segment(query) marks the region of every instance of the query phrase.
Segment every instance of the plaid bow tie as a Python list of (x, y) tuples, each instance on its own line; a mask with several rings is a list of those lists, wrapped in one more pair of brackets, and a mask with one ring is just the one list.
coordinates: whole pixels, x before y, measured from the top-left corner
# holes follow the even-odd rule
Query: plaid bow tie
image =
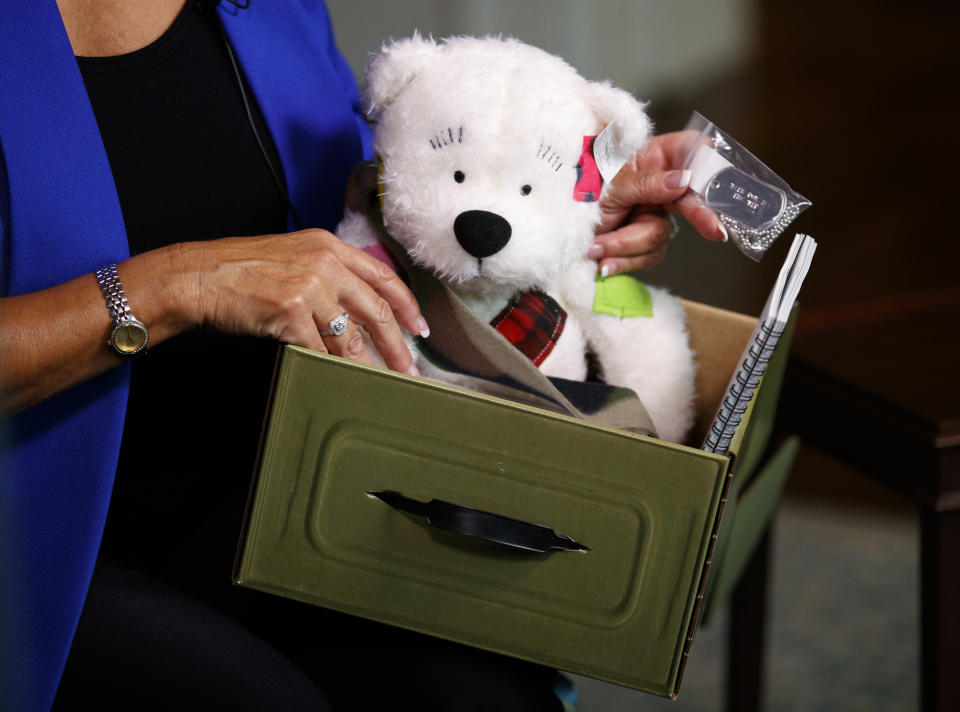
[(531, 290), (516, 294), (499, 314), (489, 324), (539, 367), (552, 351), (563, 331), (567, 314), (563, 308), (551, 297), (539, 290)]

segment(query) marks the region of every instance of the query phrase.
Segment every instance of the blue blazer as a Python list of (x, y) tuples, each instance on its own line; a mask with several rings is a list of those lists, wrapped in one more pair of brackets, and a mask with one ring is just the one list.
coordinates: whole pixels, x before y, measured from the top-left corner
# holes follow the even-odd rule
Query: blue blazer
[[(0, 710), (48, 710), (52, 704), (92, 574), (111, 493), (123, 428), (130, 369), (123, 365), (0, 423)], [(5, 0), (0, 29), (0, 294), (16, 295), (53, 286), (129, 257), (122, 215), (108, 162), (78, 68), (54, 0)], [(352, 167), (370, 154), (371, 142), (351, 72), (336, 49), (326, 9), (321, 0), (252, 1), (246, 10), (223, 1), (217, 10), (278, 148), (292, 200), (306, 226), (332, 228), (340, 218), (345, 181)]]

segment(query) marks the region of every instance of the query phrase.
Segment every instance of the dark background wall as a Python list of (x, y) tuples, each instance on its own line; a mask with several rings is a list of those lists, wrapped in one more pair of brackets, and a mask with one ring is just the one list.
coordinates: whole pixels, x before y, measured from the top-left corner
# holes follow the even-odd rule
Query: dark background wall
[[(330, 5), (341, 45), (360, 77), (365, 59), (388, 36), (405, 36), (416, 30), (437, 36), (461, 33), (513, 35), (561, 55), (590, 78), (609, 78), (651, 102), (650, 110), (660, 131), (681, 129), (692, 111), (697, 109), (744, 144), (813, 203), (758, 265), (729, 245), (708, 244), (686, 228), (672, 244), (666, 262), (644, 276), (686, 297), (751, 314), (758, 314), (795, 230), (813, 234), (820, 246), (802, 294), (798, 342), (843, 318), (867, 323), (893, 311), (960, 302), (960, 242), (956, 230), (960, 200), (958, 106), (960, 3), (942, 1), (822, 0), (676, 0), (672, 2), (540, 0), (423, 0), (408, 2), (330, 0)], [(805, 450), (791, 487), (827, 497), (886, 500), (884, 493), (817, 454)], [(870, 365), (876, 349), (900, 348), (909, 361), (909, 341), (922, 335), (906, 333), (866, 342), (853, 356)], [(958, 378), (932, 394), (915, 393), (905, 365), (901, 389), (904, 399), (960, 397)], [(939, 337), (926, 339), (926, 347), (937, 350)]]

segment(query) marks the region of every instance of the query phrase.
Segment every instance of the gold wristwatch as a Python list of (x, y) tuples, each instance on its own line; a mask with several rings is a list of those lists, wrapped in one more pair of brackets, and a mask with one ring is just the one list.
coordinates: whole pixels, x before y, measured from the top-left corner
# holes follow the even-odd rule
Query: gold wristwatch
[(145, 351), (149, 340), (149, 333), (146, 325), (134, 317), (129, 307), (126, 295), (117, 273), (116, 265), (112, 264), (97, 270), (96, 276), (113, 322), (113, 326), (108, 343), (120, 356), (131, 357)]

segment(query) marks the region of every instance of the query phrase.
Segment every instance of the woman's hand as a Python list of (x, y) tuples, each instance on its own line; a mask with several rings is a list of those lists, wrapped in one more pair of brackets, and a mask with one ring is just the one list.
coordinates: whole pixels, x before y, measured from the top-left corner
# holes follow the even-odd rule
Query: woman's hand
[[(400, 325), (416, 335), (429, 333), (414, 296), (388, 266), (358, 249), (344, 243), (325, 230), (313, 229), (289, 234), (226, 239), (178, 245), (182, 274), (194, 281), (195, 309), (190, 321), (216, 330), (267, 337), (363, 362), (371, 362), (357, 324), (364, 327), (389, 368), (419, 376), (403, 338)], [(321, 334), (332, 320), (345, 312), (350, 318), (347, 330), (339, 336)]]
[(659, 263), (665, 255), (668, 243), (678, 229), (670, 214), (680, 214), (705, 238), (712, 241), (723, 241), (727, 238), (724, 229), (712, 211), (700, 205), (687, 193), (691, 172), (670, 169), (678, 164), (690, 145), (691, 137), (688, 132), (674, 132), (653, 137), (644, 149), (633, 157), (614, 178), (600, 202), (602, 220), (588, 254), (591, 258), (600, 260), (601, 273), (605, 276), (634, 270), (651, 268)]
[[(306, 230), (297, 233), (177, 244), (136, 255), (117, 266), (132, 312), (149, 327), (151, 347), (182, 332), (201, 327), (242, 334), (267, 337), (369, 363), (370, 359), (356, 324), (364, 326), (390, 369), (418, 375), (397, 323), (417, 335), (429, 332), (415, 299), (392, 269), (323, 230)], [(113, 325), (95, 276), (87, 273), (68, 282), (38, 291), (0, 300), (0, 416), (19, 412), (118, 365), (121, 358), (106, 345)], [(320, 335), (333, 319), (346, 311), (352, 323), (341, 336)]]

